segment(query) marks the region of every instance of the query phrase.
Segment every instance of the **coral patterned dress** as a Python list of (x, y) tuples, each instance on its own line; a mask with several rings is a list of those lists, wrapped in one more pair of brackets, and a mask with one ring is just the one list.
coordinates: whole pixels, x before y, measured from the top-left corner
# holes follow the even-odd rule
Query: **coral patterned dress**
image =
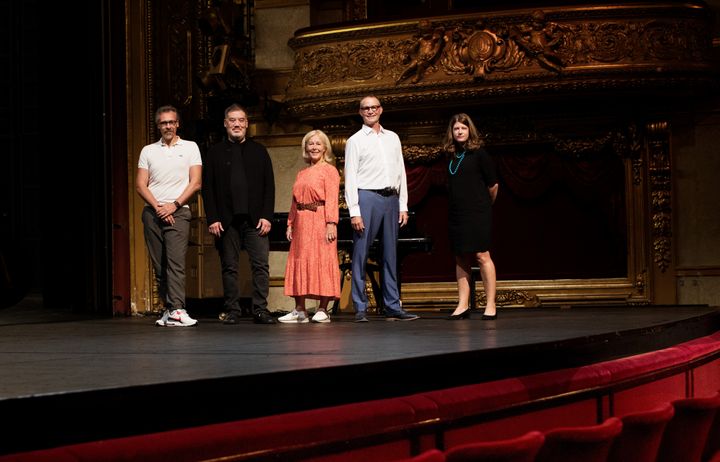
[[(320, 162), (299, 172), (294, 183), (292, 202), (288, 218), (288, 225), (292, 227), (292, 236), (285, 274), (284, 294), (288, 296), (305, 296), (309, 298), (329, 297), (340, 298), (340, 274), (336, 239), (329, 243), (326, 238), (326, 222), (338, 223), (339, 215), (338, 202), (340, 178), (336, 168), (325, 162)], [(316, 210), (298, 210), (298, 204), (307, 204), (316, 203), (324, 200), (324, 205), (318, 205)]]

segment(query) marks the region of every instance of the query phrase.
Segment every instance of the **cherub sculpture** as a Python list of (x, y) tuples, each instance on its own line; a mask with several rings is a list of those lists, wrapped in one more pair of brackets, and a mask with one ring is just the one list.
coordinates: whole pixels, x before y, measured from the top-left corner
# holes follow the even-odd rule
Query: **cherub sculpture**
[(406, 57), (403, 61), (404, 64), (408, 64), (396, 81), (398, 83), (414, 75), (411, 81), (413, 83), (418, 83), (422, 78), (426, 70), (433, 65), (440, 55), (444, 44), (444, 28), (440, 27), (433, 29), (430, 23), (423, 19), (419, 24), (419, 32), (417, 40)]
[(561, 38), (556, 32), (556, 24), (547, 22), (543, 11), (537, 10), (532, 13), (530, 25), (523, 25), (513, 31), (511, 36), (524, 51), (529, 55), (537, 59), (542, 66), (559, 73), (563, 70), (564, 65), (561, 59), (554, 50)]

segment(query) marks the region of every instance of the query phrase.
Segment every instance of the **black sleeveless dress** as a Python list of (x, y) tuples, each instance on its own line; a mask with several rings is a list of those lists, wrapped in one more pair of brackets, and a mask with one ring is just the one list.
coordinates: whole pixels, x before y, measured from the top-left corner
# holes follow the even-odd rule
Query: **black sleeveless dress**
[(464, 157), (453, 155), (449, 167), (449, 233), (450, 245), (455, 255), (489, 251), (491, 240), (492, 203), (487, 189), (497, 183), (497, 173), (493, 162), (489, 154), (483, 148), (466, 152)]

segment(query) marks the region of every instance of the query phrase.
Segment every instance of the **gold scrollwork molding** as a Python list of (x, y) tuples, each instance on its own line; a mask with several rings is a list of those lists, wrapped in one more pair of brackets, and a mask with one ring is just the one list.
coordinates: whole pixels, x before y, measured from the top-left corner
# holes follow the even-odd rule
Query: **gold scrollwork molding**
[[(531, 294), (525, 291), (517, 290), (497, 290), (496, 295), (496, 304), (501, 307), (510, 305), (530, 307), (535, 307), (540, 306), (540, 302), (537, 296)], [(487, 302), (487, 298), (485, 292), (483, 291), (476, 294), (476, 306), (484, 306)]]
[(417, 20), (298, 31), (288, 43), (295, 52), (295, 65), (286, 90), (286, 101), (289, 112), (302, 118), (329, 118), (353, 114), (359, 96), (372, 93), (383, 97), (394, 97), (393, 109), (411, 109), (419, 104), (460, 103), (472, 98), (513, 96), (565, 91), (576, 93), (601, 89), (629, 88), (637, 90), (667, 87), (694, 88), (713, 80), (711, 14), (707, 8), (696, 5), (674, 3), (648, 6), (628, 5), (541, 8), (434, 17)]
[[(603, 136), (592, 138), (575, 138), (559, 137), (552, 134), (545, 135), (554, 145), (556, 152), (574, 155), (581, 155), (597, 153), (609, 148), (620, 157), (634, 159), (640, 157), (641, 144), (637, 134), (637, 130), (635, 125), (629, 125), (626, 129), (610, 131)], [(538, 134), (537, 139), (543, 135)]]
[(403, 146), (403, 156), (406, 163), (425, 163), (434, 161), (443, 155), (442, 148), (438, 145), (421, 145), (412, 144)]
[(671, 250), (672, 222), (671, 170), (669, 148), (669, 122), (662, 121), (647, 124), (648, 174), (650, 187), (652, 222), (652, 238), (653, 260), (662, 273), (669, 267), (672, 260)]
[(631, 167), (633, 182), (636, 186), (642, 184), (643, 172), (643, 165), (644, 167), (642, 152), (643, 144), (638, 134), (637, 126), (633, 124), (629, 128), (629, 140), (628, 147), (629, 157), (631, 160)]
[(642, 271), (638, 273), (637, 272), (635, 280), (634, 287), (639, 294), (641, 294), (645, 292), (646, 282), (646, 271)]

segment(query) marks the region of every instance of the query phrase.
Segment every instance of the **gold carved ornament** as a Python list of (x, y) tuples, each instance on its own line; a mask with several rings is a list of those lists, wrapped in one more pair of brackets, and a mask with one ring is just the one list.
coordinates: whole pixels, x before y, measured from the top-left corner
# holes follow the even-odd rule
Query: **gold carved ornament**
[[(532, 295), (525, 291), (513, 290), (497, 290), (496, 295), (496, 304), (499, 306), (515, 305), (530, 306), (539, 306), (540, 304), (538, 297), (536, 295)], [(477, 294), (476, 297), (476, 306), (485, 306), (487, 303), (487, 297), (484, 291)]]
[(673, 65), (708, 61), (712, 48), (708, 42), (708, 27), (703, 21), (692, 18), (661, 19), (647, 18), (635, 11), (637, 18), (621, 18), (614, 20), (578, 14), (576, 18), (566, 15), (561, 22), (549, 20), (545, 11), (536, 10), (523, 15), (490, 17), (481, 19), (468, 17), (461, 20), (423, 19), (418, 22), (415, 33), (407, 38), (366, 38), (361, 31), (339, 33), (345, 40), (329, 44), (300, 39), (291, 42), (291, 46), (297, 50), (295, 73), (288, 87), (304, 88), (347, 82), (392, 81), (397, 85), (401, 83), (418, 84), (430, 75), (440, 71), (447, 76), (466, 75), (481, 81), (494, 73), (508, 73), (522, 79), (536, 73), (538, 67), (559, 75), (564, 73), (570, 65), (591, 69), (593, 65), (624, 64)]
[(670, 156), (669, 155), (669, 125), (666, 121), (647, 124), (648, 142), (647, 146), (648, 152), (648, 171), (651, 199), (652, 227), (652, 242), (654, 255), (653, 259), (655, 263), (662, 272), (666, 271), (671, 263), (672, 209)]

